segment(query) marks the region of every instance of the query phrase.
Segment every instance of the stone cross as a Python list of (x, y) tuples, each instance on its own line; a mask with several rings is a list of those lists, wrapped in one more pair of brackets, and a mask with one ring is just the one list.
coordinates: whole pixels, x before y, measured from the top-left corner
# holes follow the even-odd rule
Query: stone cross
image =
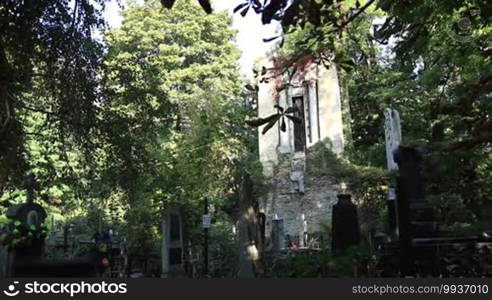
[(398, 111), (394, 109), (390, 108), (386, 108), (384, 112), (385, 118), (385, 136), (386, 148), (387, 166), (390, 171), (398, 170), (398, 166), (394, 160), (394, 152), (400, 144), (402, 139), (401, 127), (400, 122), (400, 117)]

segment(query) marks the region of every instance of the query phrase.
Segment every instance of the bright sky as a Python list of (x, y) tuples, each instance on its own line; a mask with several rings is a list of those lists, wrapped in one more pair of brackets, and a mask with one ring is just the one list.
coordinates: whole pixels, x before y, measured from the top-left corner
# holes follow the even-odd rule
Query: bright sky
[[(266, 43), (261, 40), (264, 38), (269, 38), (278, 35), (277, 30), (279, 29), (278, 23), (267, 25), (261, 24), (261, 16), (256, 14), (252, 10), (243, 18), (239, 13), (233, 14), (233, 9), (239, 4), (243, 2), (242, 0), (211, 0), (215, 11), (228, 11), (230, 15), (233, 15), (233, 28), (237, 30), (236, 44), (241, 51), (242, 55), (239, 61), (241, 73), (248, 78), (252, 78), (252, 68), (254, 63), (257, 58), (264, 56), (267, 51), (274, 45), (274, 42)], [(111, 27), (116, 27), (120, 25), (122, 20), (121, 10), (116, 1), (112, 0), (106, 7), (106, 11), (105, 15), (108, 22)]]

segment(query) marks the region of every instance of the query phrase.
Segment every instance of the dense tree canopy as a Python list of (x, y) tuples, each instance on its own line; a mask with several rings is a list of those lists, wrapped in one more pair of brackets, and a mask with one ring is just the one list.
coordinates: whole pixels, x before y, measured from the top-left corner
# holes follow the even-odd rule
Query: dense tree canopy
[(101, 16), (101, 12), (104, 7), (104, 1), (33, 1), (2, 1), (0, 8), (0, 94), (1, 109), (0, 114), (0, 190), (6, 188), (10, 183), (22, 181), (25, 166), (24, 141), (25, 131), (20, 122), (23, 114), (31, 112), (41, 112), (51, 124), (55, 124), (61, 139), (73, 134), (82, 142), (93, 128), (97, 109), (96, 105), (100, 100), (99, 73), (102, 60), (102, 45), (93, 39), (93, 30), (104, 27), (104, 21)]
[[(120, 28), (110, 31), (106, 37), (109, 49), (106, 59), (106, 76), (108, 102), (103, 105), (103, 118), (112, 132), (108, 135), (111, 155), (116, 154), (108, 171), (112, 179), (121, 181), (115, 183), (130, 192), (129, 197), (132, 202), (144, 201), (143, 209), (150, 213), (153, 207), (158, 216), (167, 205), (177, 205), (193, 210), (207, 196), (212, 203), (220, 204), (233, 191), (235, 174), (245, 158), (249, 133), (242, 124), (248, 110), (241, 96), (242, 90), (236, 62), (239, 53), (232, 43), (233, 31), (229, 28), (230, 20), (225, 14), (207, 15), (191, 1), (179, 1), (172, 10), (161, 12), (159, 4), (150, 2), (142, 6), (132, 7), (125, 11), (124, 21)], [(141, 165), (142, 157), (147, 164)]]

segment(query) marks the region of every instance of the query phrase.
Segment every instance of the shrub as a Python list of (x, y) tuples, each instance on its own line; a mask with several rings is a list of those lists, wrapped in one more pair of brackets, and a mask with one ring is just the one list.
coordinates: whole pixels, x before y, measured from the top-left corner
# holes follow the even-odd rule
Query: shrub
[(336, 183), (345, 183), (348, 192), (352, 194), (354, 201), (358, 206), (359, 210), (359, 217), (362, 231), (367, 232), (376, 227), (380, 227), (380, 221), (386, 209), (386, 191), (389, 187), (392, 180), (392, 174), (388, 173), (385, 169), (375, 167), (359, 166), (352, 163), (347, 159), (332, 152), (325, 142), (320, 142), (313, 146), (307, 154), (307, 173), (314, 176), (330, 176)]

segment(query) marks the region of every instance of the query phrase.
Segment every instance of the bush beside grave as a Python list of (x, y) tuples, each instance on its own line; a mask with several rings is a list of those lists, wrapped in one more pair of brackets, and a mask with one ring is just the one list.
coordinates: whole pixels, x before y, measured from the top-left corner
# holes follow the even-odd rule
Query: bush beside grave
[(361, 229), (364, 236), (373, 229), (377, 227), (383, 227), (385, 222), (386, 203), (386, 192), (390, 185), (393, 175), (387, 172), (385, 169), (374, 167), (359, 166), (354, 164), (345, 157), (333, 153), (328, 146), (327, 141), (318, 143), (308, 150), (307, 155), (307, 173), (313, 176), (330, 176), (333, 180), (339, 184), (344, 184), (347, 190), (352, 196), (354, 203), (358, 205), (359, 215), (359, 221), (361, 225)]

